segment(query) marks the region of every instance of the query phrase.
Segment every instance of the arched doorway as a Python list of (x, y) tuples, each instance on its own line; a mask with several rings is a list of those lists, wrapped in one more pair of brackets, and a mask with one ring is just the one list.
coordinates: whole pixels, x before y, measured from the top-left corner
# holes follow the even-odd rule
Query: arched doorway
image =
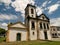
[(17, 38), (16, 39), (17, 41), (21, 41), (21, 33), (17, 33)]
[(47, 32), (48, 31), (44, 31), (44, 35), (45, 39), (48, 39)]

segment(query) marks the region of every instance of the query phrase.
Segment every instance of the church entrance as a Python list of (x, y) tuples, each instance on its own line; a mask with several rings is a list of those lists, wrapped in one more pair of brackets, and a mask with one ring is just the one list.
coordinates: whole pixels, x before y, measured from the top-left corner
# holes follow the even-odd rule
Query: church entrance
[(44, 31), (44, 35), (45, 39), (48, 39), (47, 32), (48, 31)]
[(16, 37), (17, 41), (21, 41), (21, 33), (17, 33), (17, 39)]

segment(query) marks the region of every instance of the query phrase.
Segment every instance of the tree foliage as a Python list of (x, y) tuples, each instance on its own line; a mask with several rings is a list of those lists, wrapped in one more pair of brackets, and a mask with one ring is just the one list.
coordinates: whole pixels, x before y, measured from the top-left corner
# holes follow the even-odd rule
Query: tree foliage
[(2, 28), (0, 28), (0, 34), (5, 34), (6, 32), (6, 30)]

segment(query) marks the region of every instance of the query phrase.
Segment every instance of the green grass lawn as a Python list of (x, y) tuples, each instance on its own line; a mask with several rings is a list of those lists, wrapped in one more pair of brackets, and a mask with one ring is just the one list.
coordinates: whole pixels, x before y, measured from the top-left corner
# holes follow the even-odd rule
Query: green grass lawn
[(5, 37), (0, 37), (0, 42), (3, 42), (5, 39)]
[(42, 41), (38, 40), (36, 41), (29, 41), (17, 42), (8, 42), (10, 43), (4, 42), (0, 42), (0, 45), (60, 45), (60, 41)]

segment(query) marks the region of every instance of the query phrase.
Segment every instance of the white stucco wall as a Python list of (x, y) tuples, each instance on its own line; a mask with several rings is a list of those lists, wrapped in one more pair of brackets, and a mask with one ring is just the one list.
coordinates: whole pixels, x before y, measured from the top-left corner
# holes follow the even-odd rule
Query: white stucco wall
[(17, 33), (21, 33), (21, 41), (26, 41), (27, 39), (27, 30), (22, 30), (21, 29), (19, 30), (14, 29), (16, 30), (13, 29), (10, 29), (9, 32), (9, 41), (16, 41), (16, 39)]
[(47, 32), (48, 36), (47, 34), (48, 38), (48, 40), (51, 40), (52, 39), (51, 36), (50, 30), (48, 30)]
[(43, 39), (44, 41), (44, 32), (40, 30), (39, 33), (39, 39)]

